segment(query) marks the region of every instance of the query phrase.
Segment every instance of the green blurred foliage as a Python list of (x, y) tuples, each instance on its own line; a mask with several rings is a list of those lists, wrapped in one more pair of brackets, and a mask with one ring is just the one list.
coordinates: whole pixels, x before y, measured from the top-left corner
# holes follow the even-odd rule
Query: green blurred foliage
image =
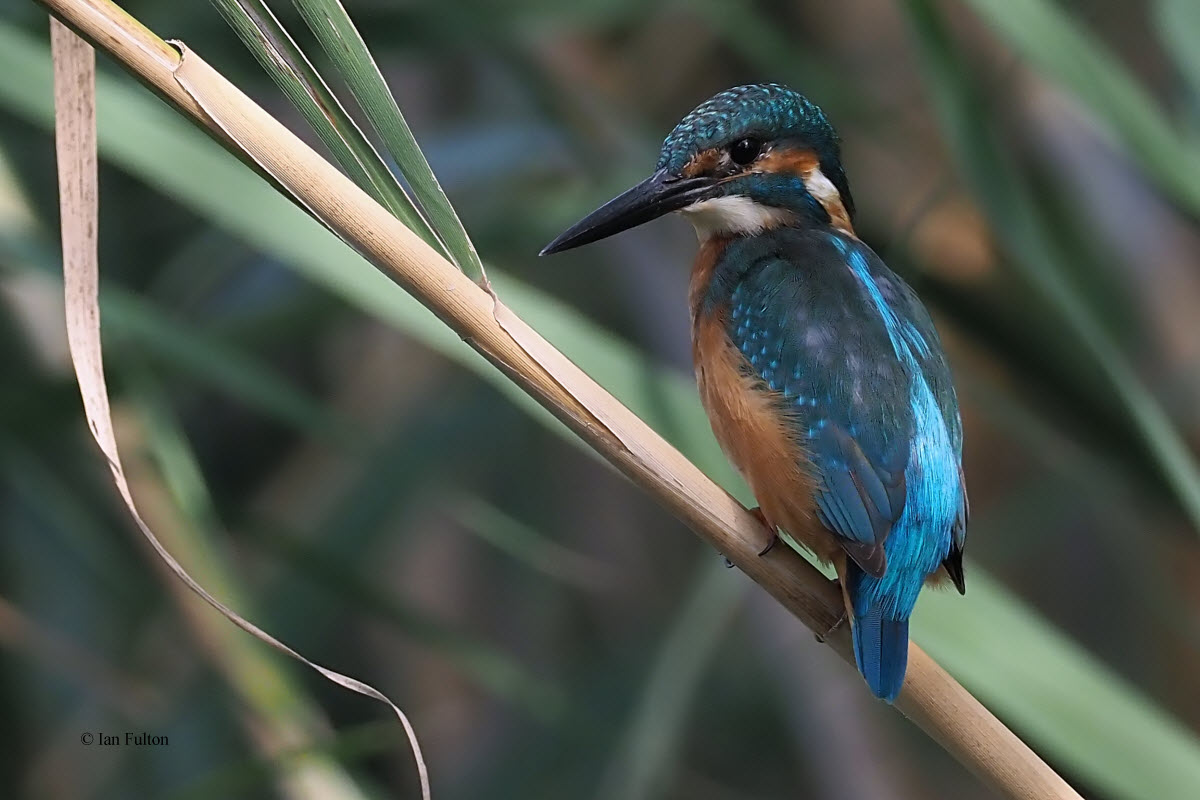
[[(1189, 3), (815, 2), (396, 3), (345, 0), (429, 161), (508, 302), (721, 481), (731, 480), (690, 392), (684, 282), (694, 245), (684, 224), (667, 220), (559, 259), (533, 257), (556, 232), (652, 167), (661, 135), (693, 105), (721, 88), (755, 79), (787, 82), (822, 103), (840, 129), (863, 236), (930, 301), (950, 351), (963, 400), (973, 514), (967, 600), (937, 594), (918, 611), (917, 636), (1089, 797), (1185, 797), (1200, 722), (1196, 447), (1200, 444), (1200, 282), (1196, 184), (1199, 100)], [(121, 78), (101, 97), (103, 310), (110, 386), (147, 494), (179, 508), (156, 517), (185, 552), (264, 626), (314, 659), (379, 686), (411, 714), (431, 764), (435, 797), (903, 798), (992, 796), (958, 765), (863, 690), (856, 676), (639, 492), (581, 449), (434, 319), (280, 202), (265, 202), (260, 181)], [(30, 798), (408, 796), (415, 784), (401, 734), (374, 706), (313, 680), (194, 610), (136, 542), (84, 427), (61, 336), (52, 140), (28, 96), (46, 98), (38, 76), (8, 65), (0, 80), (0, 629), (0, 717), (9, 746), (0, 759), (0, 785)], [(182, 38), (315, 145), (313, 135), (208, 2), (124, 4), (158, 34)], [(45, 12), (23, 0), (0, 9), (1, 59), (16, 57), (18, 30), (45, 41)], [(351, 97), (290, 3), (272, 7), (335, 92)], [(168, 734), (168, 748), (83, 748), (82, 731)], [(323, 791), (292, 779), (323, 764)]]

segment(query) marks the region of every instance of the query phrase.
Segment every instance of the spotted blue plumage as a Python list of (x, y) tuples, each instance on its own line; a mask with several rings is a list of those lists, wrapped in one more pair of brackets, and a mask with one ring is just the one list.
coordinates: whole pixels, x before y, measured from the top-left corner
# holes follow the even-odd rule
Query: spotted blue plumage
[(731, 242), (716, 267), (705, 301), (707, 309), (728, 306), (727, 334), (746, 359), (745, 368), (775, 394), (799, 444), (807, 452), (817, 473), (814, 499), (821, 522), (835, 534), (851, 559), (847, 575), (858, 665), (876, 695), (892, 700), (902, 684), (906, 664), (908, 620), (925, 579), (947, 558), (954, 541), (960, 549), (966, 496), (960, 478), (962, 431), (950, 375), (933, 322), (910, 288), (861, 241), (829, 229), (784, 228)]

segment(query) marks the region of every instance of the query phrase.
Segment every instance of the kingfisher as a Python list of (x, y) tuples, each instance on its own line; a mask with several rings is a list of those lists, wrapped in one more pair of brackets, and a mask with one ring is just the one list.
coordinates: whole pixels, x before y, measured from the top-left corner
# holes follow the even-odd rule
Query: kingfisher
[(678, 210), (693, 224), (700, 242), (689, 289), (694, 366), (701, 398), (717, 440), (752, 489), (766, 533), (762, 555), (770, 551), (780, 529), (836, 570), (851, 630), (856, 665), (875, 696), (891, 703), (900, 692), (906, 671), (909, 621), (922, 586), (950, 581), (965, 594), (963, 562), (968, 506), (961, 463), (962, 425), (948, 363), (930, 316), (916, 295), (854, 231), (855, 208), (841, 160), (839, 137), (821, 109), (795, 90), (776, 84), (754, 84), (721, 91), (686, 115), (665, 139), (654, 174), (582, 219), (546, 247), (543, 256), (587, 244)]

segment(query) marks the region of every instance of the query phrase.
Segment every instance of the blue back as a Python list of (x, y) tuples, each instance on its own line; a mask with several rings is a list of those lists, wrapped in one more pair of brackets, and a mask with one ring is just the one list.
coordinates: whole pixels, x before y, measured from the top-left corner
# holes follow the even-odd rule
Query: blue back
[(701, 312), (728, 306), (727, 334), (747, 359), (745, 368), (778, 396), (798, 441), (805, 447), (816, 473), (815, 503), (821, 520), (851, 557), (847, 587), (853, 604), (856, 652), (860, 668), (878, 696), (893, 699), (903, 679), (907, 644), (907, 622), (925, 578), (947, 558), (953, 542), (961, 550), (966, 497), (961, 481), (962, 428), (950, 373), (932, 320), (911, 289), (861, 241), (826, 228), (784, 228), (731, 242), (717, 265)]

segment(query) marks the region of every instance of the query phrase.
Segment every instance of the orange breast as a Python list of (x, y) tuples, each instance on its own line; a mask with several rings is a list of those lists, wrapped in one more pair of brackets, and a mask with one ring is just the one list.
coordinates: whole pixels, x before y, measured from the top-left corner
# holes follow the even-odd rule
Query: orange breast
[(744, 357), (726, 334), (727, 307), (704, 310), (703, 298), (725, 242), (713, 239), (703, 245), (691, 281), (694, 363), (700, 395), (718, 442), (748, 483), (765, 517), (827, 561), (840, 551), (833, 538), (816, 520), (810, 462), (796, 436), (782, 397), (743, 369)]

